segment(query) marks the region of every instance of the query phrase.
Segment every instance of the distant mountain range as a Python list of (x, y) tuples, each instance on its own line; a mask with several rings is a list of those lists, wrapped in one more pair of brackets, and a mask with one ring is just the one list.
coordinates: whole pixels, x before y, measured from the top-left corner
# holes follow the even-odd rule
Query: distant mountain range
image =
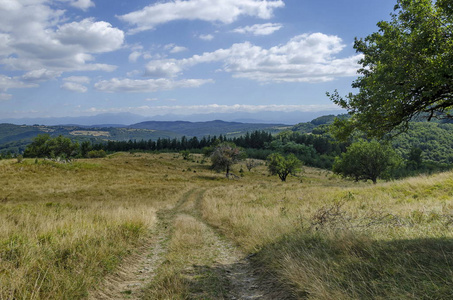
[(229, 122), (273, 124), (279, 124), (292, 125), (303, 122), (308, 122), (320, 116), (332, 114), (339, 114), (344, 111), (339, 110), (333, 111), (303, 112), (298, 111), (290, 112), (285, 112), (265, 111), (257, 113), (240, 112), (232, 113), (218, 113), (185, 115), (175, 115), (171, 114), (154, 116), (148, 117), (136, 114), (128, 113), (112, 113), (100, 114), (93, 116), (70, 117), (48, 118), (8, 118), (0, 119), (0, 123), (6, 123), (20, 125), (44, 125), (48, 126), (63, 125), (74, 125), (96, 127), (124, 127), (129, 125), (147, 121), (178, 121), (201, 122), (216, 120), (221, 120)]

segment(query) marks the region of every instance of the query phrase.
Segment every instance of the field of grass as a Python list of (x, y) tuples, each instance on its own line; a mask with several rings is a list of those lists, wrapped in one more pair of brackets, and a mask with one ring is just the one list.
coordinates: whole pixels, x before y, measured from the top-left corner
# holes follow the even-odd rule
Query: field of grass
[[(119, 153), (103, 159), (78, 160), (68, 165), (41, 160), (1, 160), (0, 166), (0, 299), (84, 299), (110, 274), (115, 273), (124, 261), (154, 237), (160, 235), (161, 261), (139, 295), (145, 299), (224, 299), (241, 293), (239, 281), (246, 280), (251, 268), (264, 278), (253, 286), (269, 287), (269, 277), (274, 280), (273, 286), (286, 290), (287, 298), (302, 299), (452, 299), (453, 292), (453, 172), (378, 184), (346, 182), (328, 172), (307, 167), (300, 177), (292, 177), (284, 184), (275, 176), (268, 176), (265, 165), (243, 172), (244, 176), (237, 180), (227, 180), (224, 175), (212, 172), (206, 164), (201, 164), (201, 156), (187, 161), (174, 154), (131, 154)], [(123, 294), (126, 299), (133, 291), (125, 290)], [(248, 256), (247, 265), (241, 256)]]

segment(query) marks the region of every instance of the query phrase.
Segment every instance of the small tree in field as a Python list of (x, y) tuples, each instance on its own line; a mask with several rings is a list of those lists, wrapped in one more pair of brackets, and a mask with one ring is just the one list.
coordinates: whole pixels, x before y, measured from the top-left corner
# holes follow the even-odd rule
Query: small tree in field
[(382, 144), (375, 140), (371, 141), (361, 140), (361, 141), (354, 143), (347, 148), (347, 152), (342, 154), (341, 157), (337, 157), (333, 166), (333, 171), (346, 177), (351, 177), (356, 180), (354, 181), (371, 179), (374, 184), (376, 184), (378, 178), (397, 164), (399, 160), (398, 156), (389, 144)]
[(184, 160), (189, 160), (191, 156), (191, 154), (189, 150), (184, 150), (179, 153), (182, 155), (182, 156)]
[(210, 157), (211, 159), (213, 169), (219, 171), (226, 171), (226, 177), (230, 176), (231, 167), (238, 162), (244, 158), (244, 154), (235, 144), (231, 143), (222, 143), (215, 148)]
[(246, 164), (246, 168), (247, 168), (249, 172), (254, 168), (260, 165), (261, 164), (257, 161), (252, 159), (247, 159), (245, 163)]
[(302, 165), (302, 162), (293, 154), (288, 155), (285, 159), (281, 154), (277, 153), (270, 154), (267, 159), (268, 161), (268, 168), (269, 172), (273, 175), (278, 175), (280, 179), (284, 182), (289, 174), (294, 175), (299, 172)]

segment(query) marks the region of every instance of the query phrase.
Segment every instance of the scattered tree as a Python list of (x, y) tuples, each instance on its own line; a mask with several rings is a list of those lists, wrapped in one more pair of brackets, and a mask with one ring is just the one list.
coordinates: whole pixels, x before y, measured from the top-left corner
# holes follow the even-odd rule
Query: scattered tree
[(184, 160), (189, 160), (191, 156), (191, 154), (189, 150), (184, 150), (179, 153), (182, 155), (182, 156)]
[(381, 137), (391, 131), (395, 133), (406, 130), (409, 122), (415, 118), (423, 118), (429, 121), (433, 118), (452, 118), (451, 111), (453, 107), (453, 50), (452, 46), (453, 32), (453, 6), (450, 0), (398, 0), (391, 21), (382, 21), (378, 23), (379, 31), (371, 34), (364, 39), (356, 39), (354, 46), (357, 52), (364, 55), (359, 62), (362, 67), (358, 72), (362, 76), (352, 83), (352, 87), (358, 89), (358, 94), (350, 94), (343, 99), (336, 90), (332, 95), (328, 94), (333, 102), (348, 110), (352, 117), (348, 120), (336, 120), (335, 126), (341, 129), (338, 136), (343, 138), (358, 129), (366, 133), (370, 136)]
[(268, 169), (271, 175), (278, 175), (280, 179), (284, 182), (289, 174), (295, 176), (299, 172), (302, 165), (302, 162), (298, 160), (294, 154), (289, 154), (286, 158), (279, 153), (274, 153), (269, 155), (267, 161), (268, 159)]
[(253, 159), (247, 159), (245, 163), (246, 167), (250, 173), (251, 170), (261, 164), (257, 161)]
[(226, 171), (226, 177), (230, 176), (231, 167), (238, 162), (244, 158), (244, 154), (242, 150), (232, 143), (221, 143), (215, 148), (210, 157), (213, 169), (219, 171)]
[(371, 179), (375, 185), (377, 182), (377, 178), (390, 171), (390, 169), (398, 164), (399, 158), (389, 143), (381, 143), (375, 140), (369, 141), (361, 140), (352, 144), (347, 148), (347, 152), (336, 158), (335, 162), (333, 166), (333, 171), (346, 177), (351, 177), (355, 179), (355, 181)]

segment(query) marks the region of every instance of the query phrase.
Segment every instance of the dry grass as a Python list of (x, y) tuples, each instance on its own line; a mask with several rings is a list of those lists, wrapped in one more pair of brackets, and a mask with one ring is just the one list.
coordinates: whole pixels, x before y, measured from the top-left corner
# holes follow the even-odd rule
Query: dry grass
[(219, 254), (219, 250), (217, 246), (215, 237), (209, 228), (203, 223), (191, 216), (183, 214), (177, 214), (174, 219), (171, 238), (169, 242), (167, 255), (165, 257), (165, 263), (150, 286), (145, 291), (145, 299), (224, 299), (226, 280), (224, 272), (215, 267)]
[(0, 217), (2, 221), (0, 232), (0, 299), (79, 299), (85, 297), (89, 289), (101, 279), (103, 275), (114, 270), (124, 256), (133, 251), (149, 233), (156, 220), (155, 212), (163, 206), (171, 205), (185, 190), (188, 181), (187, 176), (181, 176), (180, 161), (172, 160), (170, 155), (156, 157), (144, 155), (128, 155), (118, 154), (109, 159), (95, 160), (81, 160), (71, 164), (61, 164), (45, 161), (26, 160), (19, 164), (13, 160), (0, 162), (0, 179), (3, 183), (0, 189)]
[(407, 299), (449, 299), (453, 293), (453, 173), (446, 173), (433, 176), (412, 178), (396, 182), (382, 183), (376, 186), (364, 183), (341, 182), (327, 174), (325, 178), (315, 170), (308, 170), (302, 183), (294, 181), (284, 184), (275, 181), (270, 182), (256, 176), (247, 183), (232, 188), (227, 186), (214, 188), (207, 192), (202, 207), (203, 217), (219, 228), (246, 251), (257, 253), (257, 260), (274, 272), (283, 282), (290, 283), (299, 298), (316, 299), (386, 299), (390, 298)]
[[(0, 161), (0, 220), (0, 299), (83, 299), (89, 290), (107, 273), (112, 272), (126, 255), (135, 250), (150, 233), (156, 221), (156, 212), (165, 216), (171, 227), (167, 260), (157, 272), (156, 281), (148, 290), (149, 298), (222, 297), (226, 286), (220, 273), (206, 275), (214, 269), (187, 268), (187, 264), (213, 266), (216, 255), (215, 244), (211, 241), (212, 231), (203, 222), (214, 226), (248, 253), (256, 253), (256, 262), (270, 271), (281, 281), (289, 284), (299, 299), (451, 299), (453, 289), (453, 172), (374, 185), (344, 181), (328, 172), (306, 167), (302, 177), (292, 177), (284, 184), (276, 177), (269, 177), (264, 165), (255, 168), (239, 180), (229, 180), (208, 170), (206, 165), (183, 160), (171, 154), (117, 154), (105, 159), (83, 160), (68, 164), (29, 160), (19, 164), (14, 160)], [(205, 192), (185, 198), (194, 188)]]

